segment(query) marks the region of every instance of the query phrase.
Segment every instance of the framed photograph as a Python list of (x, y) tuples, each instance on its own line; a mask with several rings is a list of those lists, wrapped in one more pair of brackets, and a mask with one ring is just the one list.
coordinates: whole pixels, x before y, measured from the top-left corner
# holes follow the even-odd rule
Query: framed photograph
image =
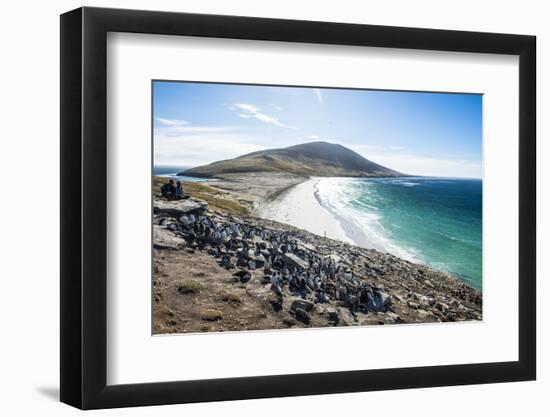
[(87, 409), (533, 380), (536, 375), (535, 37), (531, 36), (241, 17), (94, 8), (81, 8), (61, 15), (61, 402)]

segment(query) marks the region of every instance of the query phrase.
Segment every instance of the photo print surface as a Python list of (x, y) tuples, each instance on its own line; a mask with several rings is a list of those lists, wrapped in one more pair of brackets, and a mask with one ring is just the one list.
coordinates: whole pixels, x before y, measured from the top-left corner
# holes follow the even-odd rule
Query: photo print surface
[(474, 94), (230, 84), (177, 81), (152, 81), (153, 196), (153, 265), (152, 294), (153, 334), (188, 333), (473, 321), (482, 321), (482, 95)]

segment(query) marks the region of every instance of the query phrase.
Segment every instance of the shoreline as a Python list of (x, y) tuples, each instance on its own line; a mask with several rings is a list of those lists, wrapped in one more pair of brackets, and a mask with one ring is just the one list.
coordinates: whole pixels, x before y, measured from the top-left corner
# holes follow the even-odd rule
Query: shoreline
[(479, 289), (471, 285), (468, 278), (453, 273), (443, 269), (439, 269), (420, 259), (413, 253), (385, 237), (376, 233), (372, 230), (364, 230), (351, 220), (337, 214), (333, 208), (324, 204), (320, 195), (318, 186), (321, 180), (331, 177), (311, 177), (302, 183), (289, 187), (274, 199), (267, 202), (254, 212), (259, 216), (264, 219), (286, 223), (322, 237), (326, 237), (367, 249), (372, 249), (384, 253), (388, 253), (409, 262), (422, 265), (452, 276), (477, 290)]
[(315, 187), (320, 180), (320, 177), (312, 177), (307, 180), (288, 188), (274, 199), (261, 203), (255, 213), (261, 218), (288, 224), (315, 234), (319, 236), (341, 241), (346, 243), (357, 244), (346, 233), (333, 214), (320, 203), (315, 195)]
[(203, 200), (193, 197), (186, 200), (172, 201), (154, 197), (153, 232), (154, 253), (153, 260), (153, 302), (154, 334), (228, 331), (418, 323), (482, 320), (482, 294), (457, 278), (426, 266), (412, 263), (390, 254), (323, 237), (285, 223), (265, 219), (249, 214), (217, 209)]
[[(312, 177), (302, 183), (290, 187), (274, 199), (264, 202), (256, 211), (259, 217), (269, 220), (283, 222), (323, 237), (334, 239), (368, 249), (373, 249), (382, 252), (390, 253), (412, 263), (421, 263), (418, 259), (393, 243), (387, 242), (374, 242), (367, 232), (360, 229), (358, 225), (337, 214), (332, 208), (325, 205), (321, 199), (318, 186), (321, 180), (329, 177)], [(377, 235), (376, 239), (380, 241), (386, 238)], [(387, 248), (393, 246), (393, 250)]]
[[(216, 181), (192, 182), (188, 186), (208, 186), (218, 200), (219, 195), (216, 191), (224, 194), (221, 199), (243, 207), (244, 211), (229, 211), (238, 214), (247, 214), (265, 220), (285, 224), (313, 234), (321, 238), (326, 238), (357, 247), (391, 255), (406, 262), (420, 265), (441, 273), (449, 275), (477, 291), (481, 289), (470, 283), (468, 279), (444, 269), (440, 269), (423, 261), (369, 227), (365, 230), (352, 219), (348, 219), (335, 213), (335, 208), (323, 204), (318, 187), (320, 181), (331, 177), (303, 177), (294, 175), (266, 173), (255, 173), (242, 175), (230, 174), (216, 179)], [(194, 196), (205, 199), (205, 195), (201, 193)], [(221, 206), (218, 204), (213, 206), (215, 208)], [(168, 178), (158, 176), (163, 180)], [(378, 227), (374, 223), (373, 228)]]

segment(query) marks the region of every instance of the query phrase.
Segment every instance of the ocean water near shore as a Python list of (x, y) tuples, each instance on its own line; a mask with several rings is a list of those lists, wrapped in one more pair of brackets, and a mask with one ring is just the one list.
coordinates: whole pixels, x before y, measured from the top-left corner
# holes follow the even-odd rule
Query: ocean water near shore
[(194, 182), (201, 182), (212, 181), (214, 180), (202, 178), (190, 176), (186, 176), (176, 175), (180, 172), (184, 171), (191, 167), (177, 166), (153, 166), (153, 175), (155, 176), (169, 178), (176, 180)]
[(482, 289), (482, 180), (476, 179), (402, 177), (398, 178), (360, 179), (352, 178), (318, 178), (313, 185), (313, 193), (320, 205), (334, 217), (348, 238), (358, 245), (388, 252), (405, 259), (430, 266), (458, 277), (477, 289)]

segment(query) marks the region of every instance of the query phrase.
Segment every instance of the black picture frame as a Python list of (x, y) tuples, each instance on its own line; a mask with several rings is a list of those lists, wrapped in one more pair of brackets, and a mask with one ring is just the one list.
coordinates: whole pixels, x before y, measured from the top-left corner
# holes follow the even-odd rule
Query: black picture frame
[[(61, 371), (61, 401), (82, 409), (89, 409), (321, 394), (534, 380), (536, 376), (536, 39), (532, 36), (304, 21), (146, 11), (93, 8), (84, 7), (61, 15)], [(519, 361), (508, 362), (384, 369), (169, 382), (110, 386), (106, 384), (107, 366), (107, 178), (106, 41), (108, 32), (122, 32), (328, 44), (517, 55), (519, 59), (519, 319)]]

